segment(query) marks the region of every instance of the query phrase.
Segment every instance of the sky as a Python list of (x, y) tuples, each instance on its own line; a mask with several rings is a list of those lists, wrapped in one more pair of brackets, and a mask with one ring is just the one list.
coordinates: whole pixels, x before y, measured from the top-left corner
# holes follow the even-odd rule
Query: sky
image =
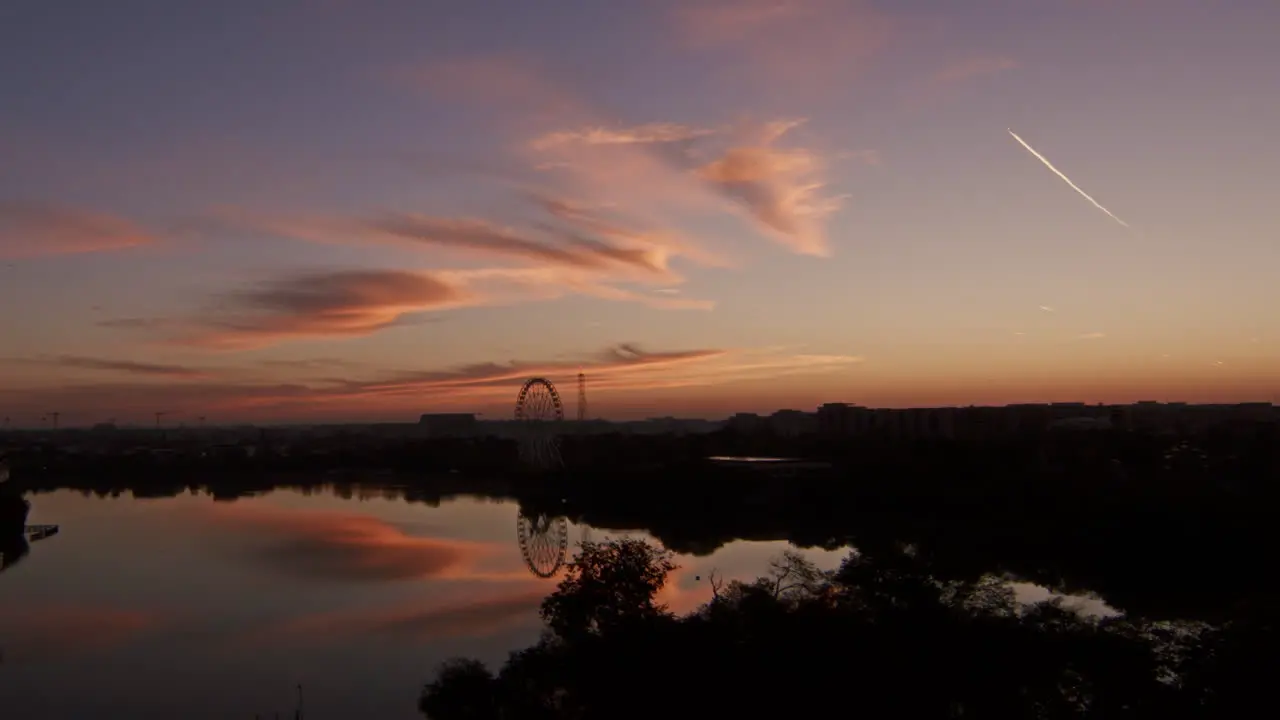
[(572, 415), (577, 372), (586, 373), (591, 417), (721, 416), (838, 401), (889, 407), (1064, 401), (1268, 401), (1280, 395), (1280, 257), (1271, 171), (1280, 159), (1278, 4), (1163, 0), (943, 1), (777, 0), (497, 1), (8, 0), (0, 13), (0, 411), (14, 427), (45, 423), (148, 422), (159, 411), (175, 422), (413, 421), (419, 413), (461, 411), (508, 418), (522, 381), (540, 375), (556, 383)]

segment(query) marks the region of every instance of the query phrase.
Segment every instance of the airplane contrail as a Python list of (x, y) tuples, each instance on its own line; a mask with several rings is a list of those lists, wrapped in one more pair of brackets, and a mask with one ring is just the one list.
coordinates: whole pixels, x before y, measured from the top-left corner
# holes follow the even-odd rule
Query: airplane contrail
[(1038, 152), (1011, 129), (1008, 129), (1009, 134), (1019, 143), (1043, 163), (1047, 167), (1064, 181), (1079, 194), (1088, 200), (1097, 208), (1109, 216), (1121, 225), (1128, 228), (1128, 224), (1095, 200), (1073, 182), (1063, 173), (1059, 170), (1046, 158)]

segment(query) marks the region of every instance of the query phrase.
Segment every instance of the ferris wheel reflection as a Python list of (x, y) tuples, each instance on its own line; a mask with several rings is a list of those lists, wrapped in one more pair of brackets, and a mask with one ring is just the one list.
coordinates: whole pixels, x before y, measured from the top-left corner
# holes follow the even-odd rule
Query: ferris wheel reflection
[(521, 512), (517, 519), (517, 537), (521, 553), (527, 567), (534, 576), (545, 579), (553, 578), (564, 566), (567, 554), (569, 529), (567, 520), (561, 516), (552, 516), (544, 513), (528, 514)]

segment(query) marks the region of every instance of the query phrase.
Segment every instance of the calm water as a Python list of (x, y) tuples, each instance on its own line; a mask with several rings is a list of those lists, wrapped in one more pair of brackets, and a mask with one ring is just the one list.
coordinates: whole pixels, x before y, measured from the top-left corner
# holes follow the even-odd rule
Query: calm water
[[(101, 499), (64, 492), (34, 496), (31, 523), (60, 523), (60, 535), (33, 544), (29, 557), (0, 577), (0, 703), (4, 716), (28, 720), (103, 717), (138, 718), (215, 718), (292, 717), (298, 684), (303, 684), (307, 718), (416, 718), (416, 694), (441, 660), (458, 655), (474, 656), (498, 666), (509, 651), (532, 644), (539, 634), (538, 604), (556, 583), (531, 574), (517, 543), (517, 505), (465, 498), (436, 507), (379, 497), (354, 499), (282, 491), (222, 504), (202, 495), (152, 500)], [(787, 544), (738, 542), (704, 558), (686, 557), (664, 599), (676, 611), (689, 611), (709, 598), (706, 576), (712, 569), (729, 578), (754, 579)], [(569, 543), (625, 534), (568, 526)], [(835, 567), (845, 553), (805, 552), (822, 567)]]

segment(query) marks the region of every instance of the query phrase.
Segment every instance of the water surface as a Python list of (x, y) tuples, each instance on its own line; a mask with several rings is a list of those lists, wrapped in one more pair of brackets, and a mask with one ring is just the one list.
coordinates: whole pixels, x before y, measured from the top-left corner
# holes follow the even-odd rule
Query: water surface
[[(464, 498), (431, 507), (372, 490), (351, 498), (283, 490), (227, 503), (192, 494), (167, 499), (99, 498), (66, 491), (34, 496), (31, 523), (59, 523), (61, 534), (32, 545), (30, 556), (0, 577), (0, 705), (4, 716), (32, 720), (98, 717), (165, 718), (291, 717), (301, 683), (307, 718), (416, 718), (416, 693), (443, 659), (465, 654), (499, 666), (509, 651), (529, 646), (539, 635), (538, 603), (556, 584), (531, 572), (517, 541), (518, 507), (512, 502)], [(758, 576), (787, 545), (775, 542), (735, 542), (706, 557), (680, 556), (680, 569), (662, 598), (677, 612), (689, 611), (709, 598), (708, 573), (745, 580)], [(569, 543), (625, 534), (569, 525), (565, 529)], [(835, 567), (845, 553), (805, 552), (822, 567)]]

